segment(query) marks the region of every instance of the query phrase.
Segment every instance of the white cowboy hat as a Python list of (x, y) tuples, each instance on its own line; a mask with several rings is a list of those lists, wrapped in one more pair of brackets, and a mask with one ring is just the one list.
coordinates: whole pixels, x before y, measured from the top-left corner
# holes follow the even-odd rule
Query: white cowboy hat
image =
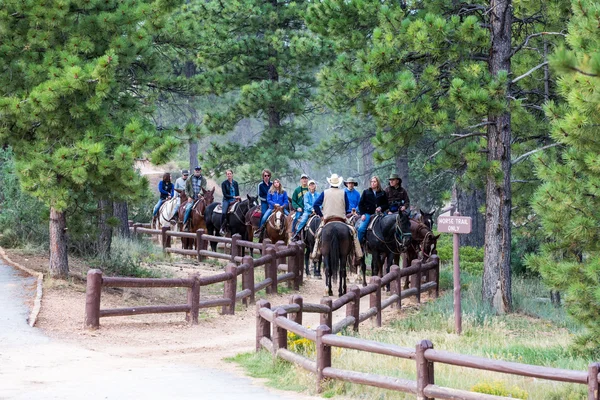
[(328, 183), (333, 187), (338, 187), (342, 184), (343, 180), (344, 179), (336, 174), (331, 174), (333, 175), (329, 178), (327, 178)]

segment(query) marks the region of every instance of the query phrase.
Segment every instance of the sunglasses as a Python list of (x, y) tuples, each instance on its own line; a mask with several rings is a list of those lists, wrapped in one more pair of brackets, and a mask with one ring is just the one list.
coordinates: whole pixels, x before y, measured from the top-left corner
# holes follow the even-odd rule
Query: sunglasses
[(265, 177), (269, 177), (272, 175), (264, 174), (266, 175), (262, 175)]

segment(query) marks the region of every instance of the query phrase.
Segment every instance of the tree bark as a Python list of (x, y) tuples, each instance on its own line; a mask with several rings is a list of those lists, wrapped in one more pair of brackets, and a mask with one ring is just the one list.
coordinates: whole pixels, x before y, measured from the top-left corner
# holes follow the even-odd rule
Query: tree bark
[(483, 214), (480, 210), (485, 204), (485, 190), (473, 187), (465, 189), (456, 186), (456, 199), (457, 209), (461, 215), (471, 217), (472, 221), (471, 234), (459, 235), (460, 245), (463, 246), (470, 246), (479, 247), (484, 246), (485, 240), (485, 219)]
[[(510, 147), (511, 141), (511, 113), (507, 111), (498, 115), (494, 114), (488, 115), (488, 142), (487, 146), (489, 162), (499, 164), (503, 175), (499, 178), (489, 172), (486, 182), (486, 220), (484, 269), (482, 291), (482, 299), (490, 304), (498, 312), (506, 312), (511, 310), (512, 304), (510, 255), (511, 245), (511, 155)], [(512, 21), (511, 0), (490, 0), (490, 9), (491, 47), (489, 61), (489, 70), (495, 78), (502, 70), (510, 73), (511, 61), (511, 25)]]
[(53, 207), (50, 208), (49, 233), (50, 249), (49, 266), (50, 276), (57, 278), (67, 278), (69, 273), (67, 249), (66, 216), (64, 212), (58, 211)]
[(129, 238), (130, 236), (128, 216), (128, 206), (126, 200), (121, 202), (113, 202), (113, 216), (119, 219), (120, 222), (118, 227), (116, 230), (117, 235), (121, 237)]
[(402, 181), (402, 186), (410, 193), (409, 167), (408, 150), (405, 146), (404, 148), (401, 148), (395, 159), (396, 170), (400, 177)]
[(102, 258), (108, 258), (110, 254), (110, 250), (112, 241), (112, 233), (113, 229), (107, 222), (108, 217), (113, 213), (111, 209), (112, 203), (107, 200), (99, 200), (98, 205), (98, 213), (99, 211), (98, 222), (99, 234), (97, 252), (98, 250), (98, 255)]
[(362, 142), (362, 164), (363, 168), (362, 181), (362, 188), (369, 188), (370, 186), (369, 182), (373, 168), (373, 154), (374, 148), (369, 138), (365, 138)]
[(190, 138), (189, 141), (189, 160), (190, 166), (189, 170), (192, 174), (194, 169), (199, 163), (198, 156), (198, 141), (194, 138)]

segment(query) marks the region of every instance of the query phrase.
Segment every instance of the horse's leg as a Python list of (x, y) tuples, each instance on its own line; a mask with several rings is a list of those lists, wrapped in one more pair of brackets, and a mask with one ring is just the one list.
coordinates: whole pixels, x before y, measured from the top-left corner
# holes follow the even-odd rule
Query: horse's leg
[(310, 260), (309, 258), (310, 254), (310, 250), (308, 246), (306, 246), (304, 256), (305, 272), (307, 277), (311, 276), (310, 275), (310, 267), (309, 269), (310, 264)]
[(328, 260), (326, 256), (324, 261), (326, 273), (326, 283), (328, 290), (328, 294), (329, 296), (333, 296), (332, 287), (332, 274), (330, 262)]
[(367, 285), (366, 282), (366, 263), (365, 258), (367, 257), (363, 257), (361, 261), (362, 279), (363, 287)]

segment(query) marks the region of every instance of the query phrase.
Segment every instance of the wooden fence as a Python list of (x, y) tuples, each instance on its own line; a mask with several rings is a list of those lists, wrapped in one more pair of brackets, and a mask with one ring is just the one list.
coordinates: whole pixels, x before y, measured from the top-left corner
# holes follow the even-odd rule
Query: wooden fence
[[(304, 243), (294, 242), (287, 246), (281, 244), (269, 245), (262, 256), (257, 259), (247, 256), (243, 257), (239, 266), (233, 263), (228, 264), (224, 273), (205, 277), (201, 277), (197, 274), (192, 274), (189, 278), (179, 279), (134, 278), (118, 277), (102, 277), (102, 271), (95, 269), (88, 271), (86, 294), (85, 327), (93, 329), (98, 328), (100, 317), (133, 315), (155, 313), (186, 312), (187, 320), (192, 324), (198, 324), (199, 308), (215, 307), (222, 306), (222, 314), (234, 314), (236, 301), (242, 301), (244, 305), (255, 302), (255, 292), (265, 289), (267, 294), (278, 293), (278, 285), (287, 281), (288, 288), (299, 289), (303, 282), (303, 263)], [(188, 290), (187, 303), (176, 305), (148, 306), (101, 310), (101, 287), (186, 287)], [(220, 282), (224, 282), (224, 298), (213, 299), (201, 301), (199, 288)], [(265, 279), (255, 284), (255, 268), (265, 266)], [(238, 276), (242, 278), (241, 291), (237, 292)]]
[[(334, 379), (414, 394), (418, 400), (441, 399), (462, 399), (467, 400), (484, 399), (510, 399), (506, 397), (472, 392), (436, 385), (434, 377), (435, 363), (439, 363), (469, 368), (561, 382), (583, 384), (588, 386), (588, 400), (599, 400), (599, 381), (600, 363), (589, 364), (588, 371), (578, 371), (522, 364), (435, 350), (430, 340), (421, 340), (414, 349), (363, 339), (335, 335), (342, 327), (352, 325), (358, 330), (358, 321), (362, 321), (368, 313), (360, 314), (354, 309), (360, 300), (358, 287), (351, 289), (352, 303), (347, 303), (347, 317), (333, 327), (331, 323), (331, 310), (346, 300), (341, 297), (336, 304), (303, 304), (301, 296), (293, 296), (290, 300), (290, 305), (278, 306), (272, 310), (268, 301), (262, 300), (257, 303), (257, 322), (256, 347), (257, 351), (264, 347), (275, 356), (296, 364), (316, 375), (317, 391), (321, 392), (325, 379)], [(343, 348), (406, 359), (413, 360), (415, 364), (417, 380), (411, 380), (342, 369), (333, 367), (331, 353), (333, 347)], [(292, 332), (315, 343), (316, 353), (316, 361), (287, 349), (287, 331)], [(321, 312), (321, 325), (314, 331), (302, 326), (302, 312)], [(369, 311), (374, 318), (377, 314), (373, 311)], [(373, 279), (371, 284), (376, 284), (378, 279)], [(373, 297), (371, 297), (371, 310), (373, 309)]]

